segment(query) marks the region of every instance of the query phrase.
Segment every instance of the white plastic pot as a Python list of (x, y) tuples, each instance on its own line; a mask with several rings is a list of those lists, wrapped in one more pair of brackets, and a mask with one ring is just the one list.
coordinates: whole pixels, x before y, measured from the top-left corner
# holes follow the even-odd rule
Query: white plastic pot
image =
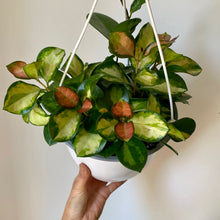
[[(78, 166), (81, 162), (87, 165), (91, 171), (93, 177), (99, 180), (106, 182), (114, 182), (123, 181), (131, 178), (137, 175), (140, 172), (137, 172), (127, 168), (121, 164), (117, 158), (113, 156), (106, 159), (100, 156), (84, 157), (77, 157), (75, 152), (71, 145), (72, 144), (67, 144), (68, 151), (69, 151), (74, 160), (77, 164)], [(145, 165), (146, 167), (153, 158), (155, 154), (152, 154), (148, 156), (147, 164)]]

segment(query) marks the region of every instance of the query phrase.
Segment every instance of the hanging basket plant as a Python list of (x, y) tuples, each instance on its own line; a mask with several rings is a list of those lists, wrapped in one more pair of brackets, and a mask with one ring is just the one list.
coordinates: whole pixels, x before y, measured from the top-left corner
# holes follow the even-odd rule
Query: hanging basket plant
[[(142, 20), (139, 18), (133, 18), (133, 14), (140, 9), (144, 1), (134, 0), (128, 12), (125, 6), (126, 20), (122, 22), (118, 22), (108, 16), (98, 13), (93, 13), (89, 20), (91, 25), (107, 39), (110, 54), (101, 61), (87, 64), (78, 55), (73, 54), (65, 60), (65, 50), (55, 47), (48, 47), (41, 50), (34, 62), (28, 64), (23, 61), (15, 61), (6, 67), (19, 81), (14, 82), (8, 89), (4, 103), (4, 110), (14, 114), (21, 115), (24, 121), (31, 124), (44, 127), (44, 137), (49, 146), (61, 142), (71, 142), (78, 157), (88, 157), (99, 155), (105, 158), (116, 156), (121, 163), (129, 169), (141, 172), (147, 161), (149, 155), (157, 151), (163, 146), (167, 146), (177, 153), (167, 142), (170, 138), (176, 142), (184, 141), (191, 136), (196, 126), (194, 120), (188, 117), (177, 119), (177, 109), (175, 103), (180, 102), (186, 104), (191, 97), (187, 92), (187, 87), (183, 77), (177, 73), (185, 73), (196, 77), (201, 71), (201, 67), (192, 59), (175, 51), (170, 47), (176, 42), (177, 37), (172, 38), (169, 34), (165, 33), (157, 35), (160, 45), (158, 45), (152, 25), (147, 23), (140, 27), (138, 33), (133, 33)], [(174, 110), (171, 108), (167, 82), (158, 46), (161, 46), (167, 71)], [(29, 79), (34, 79), (39, 85), (29, 83)]]

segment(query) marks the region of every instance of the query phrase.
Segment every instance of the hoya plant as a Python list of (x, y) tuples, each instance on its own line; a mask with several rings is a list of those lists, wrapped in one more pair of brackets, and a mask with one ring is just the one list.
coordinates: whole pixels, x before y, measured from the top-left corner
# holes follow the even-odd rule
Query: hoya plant
[[(185, 73), (196, 77), (201, 71), (201, 67), (192, 59), (176, 52), (170, 48), (178, 37), (171, 38), (170, 34), (164, 33), (159, 35), (160, 43), (162, 47), (168, 73), (171, 91), (174, 104), (175, 120), (170, 121), (170, 108), (166, 82), (157, 45), (151, 24), (147, 23), (137, 29), (134, 35), (135, 28), (141, 23), (141, 18), (132, 18), (133, 13), (142, 7), (143, 1), (134, 0), (129, 12), (126, 8), (126, 20), (120, 23), (105, 15), (98, 13), (94, 13), (89, 23), (107, 39), (110, 54), (102, 61), (88, 64), (82, 61), (79, 56), (74, 55), (61, 86), (61, 79), (69, 58), (64, 61), (65, 50), (55, 47), (48, 47), (41, 50), (34, 62), (28, 64), (23, 61), (16, 61), (7, 65), (7, 69), (19, 80), (13, 83), (8, 89), (4, 103), (4, 110), (14, 114), (21, 115), (24, 121), (31, 124), (44, 127), (44, 137), (49, 146), (59, 142), (71, 142), (78, 157), (87, 157), (97, 155), (107, 158), (115, 155), (125, 167), (140, 172), (145, 165), (149, 155), (166, 146), (178, 154), (167, 142), (170, 138), (176, 142), (185, 141), (195, 131), (195, 121), (189, 117), (177, 119), (177, 109), (175, 103), (180, 102), (187, 104), (191, 96), (187, 94), (187, 87), (185, 81), (178, 73)], [(32, 84), (28, 80), (35, 80), (37, 84)]]

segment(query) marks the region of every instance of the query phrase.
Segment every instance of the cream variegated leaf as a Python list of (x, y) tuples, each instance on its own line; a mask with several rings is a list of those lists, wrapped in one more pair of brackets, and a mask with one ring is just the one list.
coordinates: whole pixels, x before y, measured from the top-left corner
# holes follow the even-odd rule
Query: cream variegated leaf
[(130, 120), (133, 122), (134, 126), (134, 135), (135, 135), (139, 138), (147, 142), (155, 142), (159, 141), (165, 137), (169, 129), (166, 122), (164, 120), (160, 115), (154, 112), (148, 111), (144, 111), (146, 112), (141, 112), (135, 113), (132, 119)]
[(81, 119), (81, 114), (79, 113), (75, 110), (69, 109), (65, 109), (52, 116), (51, 117), (49, 124), (49, 128), (51, 136), (54, 141), (60, 141), (58, 142), (66, 141), (70, 140), (73, 136), (79, 126)]
[(73, 145), (75, 150), (78, 157), (83, 157), (93, 155), (101, 151), (104, 147), (106, 143), (106, 139), (105, 141), (100, 135), (95, 133), (91, 133), (87, 132), (84, 128), (81, 128), (79, 132), (76, 136), (73, 141)]
[(3, 109), (9, 112), (16, 114), (24, 114), (28, 112), (32, 109), (41, 90), (40, 88), (34, 85), (25, 83), (21, 81), (17, 81), (10, 86), (8, 90), (5, 98), (4, 105)]

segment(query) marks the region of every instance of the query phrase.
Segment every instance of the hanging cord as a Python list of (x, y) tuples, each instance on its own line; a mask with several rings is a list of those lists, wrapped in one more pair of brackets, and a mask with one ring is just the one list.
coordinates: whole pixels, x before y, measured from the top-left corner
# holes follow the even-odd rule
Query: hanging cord
[(155, 22), (153, 16), (150, 4), (150, 0), (145, 0), (147, 5), (148, 11), (152, 25), (153, 29), (157, 44), (161, 60), (165, 77), (166, 82), (167, 86), (169, 100), (170, 106), (171, 118), (171, 122), (174, 121), (174, 113), (173, 106), (172, 95), (169, 80), (167, 71), (165, 62), (164, 57), (162, 50), (162, 49), (158, 35), (156, 28)]
[(69, 59), (65, 69), (61, 80), (59, 86), (62, 86), (64, 80), (67, 74), (67, 72), (71, 63), (72, 60), (77, 50), (84, 35), (88, 26), (90, 20), (95, 9), (96, 5), (98, 1), (99, 0), (94, 0), (93, 4), (88, 17), (82, 31), (78, 40), (75, 46)]
[(126, 0), (122, 0), (123, 5), (125, 14), (125, 20), (128, 20), (129, 19), (126, 5)]

